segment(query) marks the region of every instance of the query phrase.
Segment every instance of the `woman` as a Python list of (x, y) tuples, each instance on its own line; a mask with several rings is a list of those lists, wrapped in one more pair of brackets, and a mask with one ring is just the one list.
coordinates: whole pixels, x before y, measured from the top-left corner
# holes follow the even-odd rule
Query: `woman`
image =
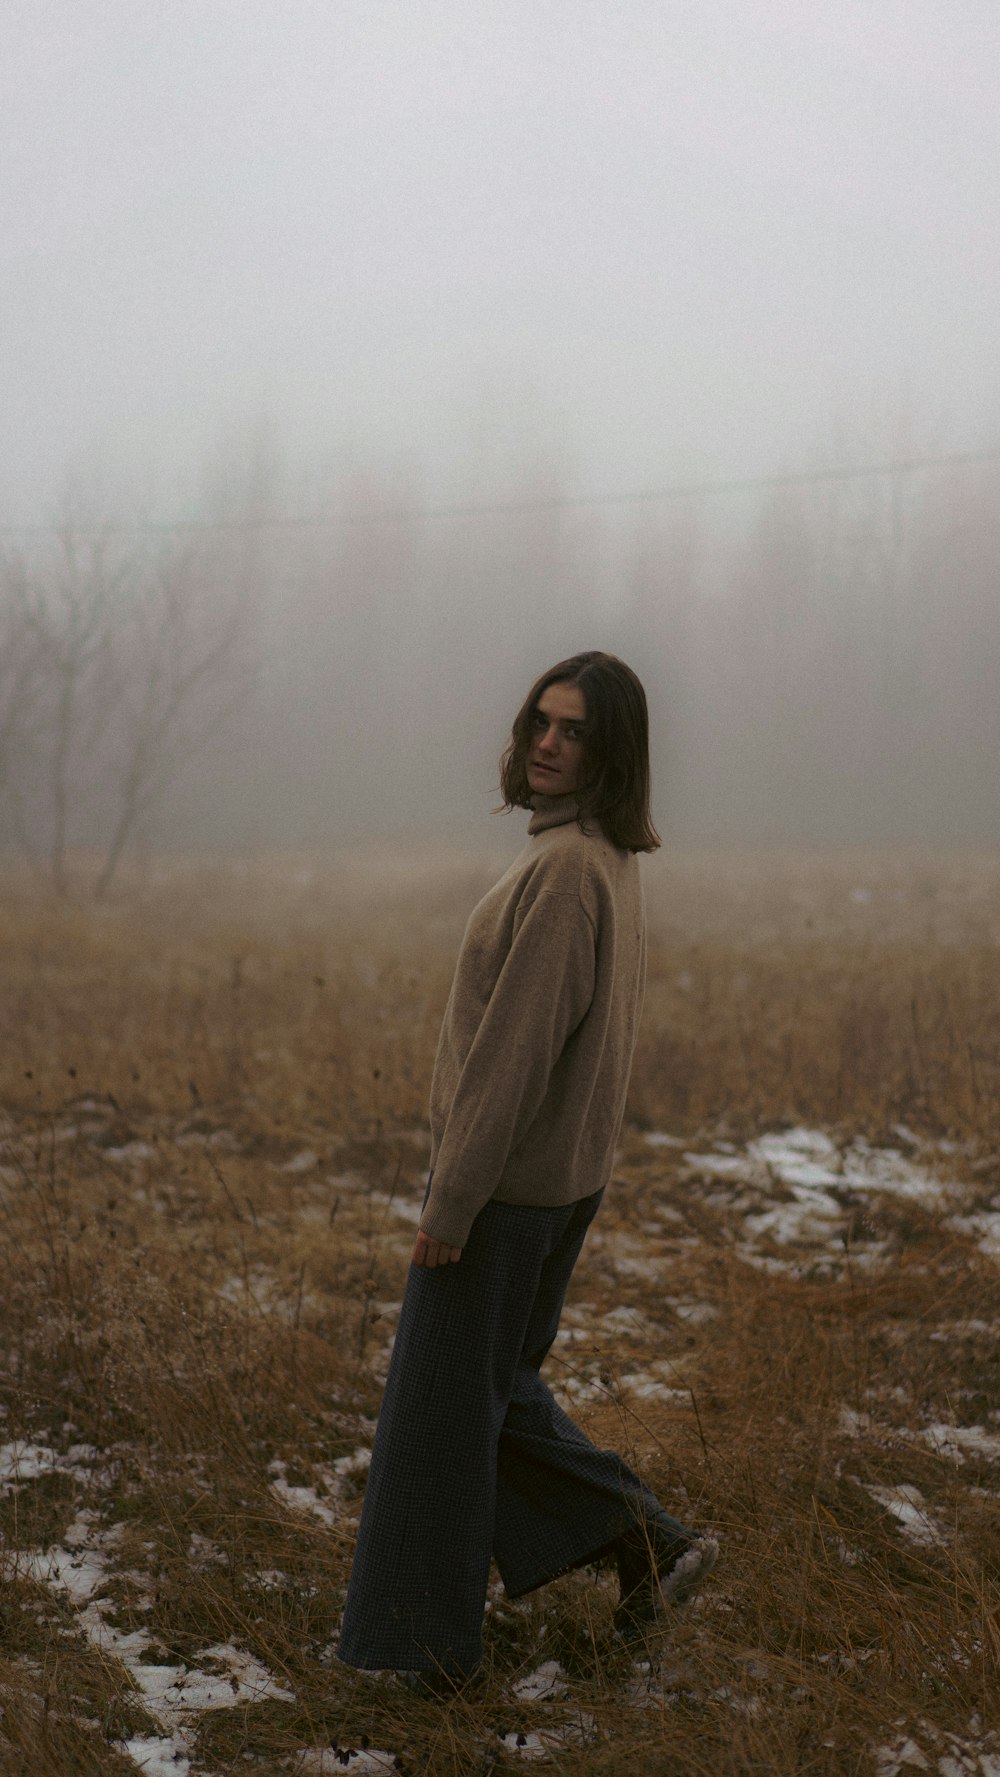
[(643, 688), (631, 669), (613, 656), (589, 651), (560, 662), (536, 681), (516, 718), (500, 771), (504, 805), (531, 808), (528, 845), (470, 916), (443, 1022), (431, 1089), (431, 1169), (377, 1430), (338, 1651), (341, 1661), (363, 1669), (395, 1669), (434, 1694), (459, 1686), (477, 1669), (491, 1554), (509, 1595), (520, 1596), (567, 1570), (603, 1559), (616, 1559), (621, 1589), (615, 1625), (630, 1640), (656, 1625), (665, 1602), (683, 1603), (714, 1565), (717, 1546), (674, 1520), (617, 1453), (597, 1449), (557, 1404), (538, 1371), (554, 1340), (567, 1284), (611, 1172), (625, 1101), (645, 976), (645, 921), (637, 854), (660, 844), (649, 811), (648, 719)]

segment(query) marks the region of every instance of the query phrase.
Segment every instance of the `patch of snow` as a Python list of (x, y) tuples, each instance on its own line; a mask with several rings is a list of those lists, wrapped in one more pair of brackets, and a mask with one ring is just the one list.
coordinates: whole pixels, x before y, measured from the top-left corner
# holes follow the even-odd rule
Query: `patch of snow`
[(363, 1195), (366, 1189), (365, 1180), (357, 1172), (346, 1172), (337, 1174), (326, 1174), (321, 1182), (326, 1188), (335, 1192), (355, 1192)]
[(943, 1546), (946, 1541), (945, 1534), (926, 1511), (921, 1491), (912, 1484), (902, 1483), (894, 1487), (863, 1483), (864, 1489), (889, 1513), (895, 1518), (903, 1534), (910, 1540), (922, 1546)]
[(17, 1486), (53, 1471), (58, 1465), (58, 1454), (47, 1446), (19, 1440), (0, 1446), (0, 1484), (7, 1486)]
[(626, 1276), (634, 1276), (649, 1281), (661, 1280), (666, 1260), (658, 1253), (651, 1251), (649, 1240), (640, 1240), (621, 1230), (608, 1228), (600, 1229), (591, 1243), (591, 1254), (598, 1254), (608, 1262), (615, 1271)]
[(40, 1552), (30, 1552), (24, 1556), (25, 1570), (29, 1576), (56, 1589), (64, 1590), (75, 1604), (84, 1603), (103, 1587), (107, 1580), (107, 1569), (103, 1559), (95, 1550), (81, 1550), (74, 1552), (65, 1548), (56, 1548)]
[(894, 1744), (876, 1750), (876, 1763), (879, 1777), (898, 1777), (905, 1768), (930, 1770), (930, 1762), (913, 1739), (905, 1736)]
[(175, 1740), (151, 1736), (137, 1736), (119, 1744), (124, 1751), (147, 1777), (187, 1777), (190, 1770), (190, 1761), (179, 1749)]
[(200, 1571), (224, 1568), (228, 1566), (228, 1558), (225, 1552), (208, 1538), (195, 1530), (191, 1534), (189, 1544), (189, 1555), (193, 1565)]
[(568, 1688), (565, 1674), (558, 1660), (548, 1660), (512, 1687), (512, 1694), (521, 1701), (540, 1701), (566, 1695)]
[(798, 1267), (791, 1261), (780, 1259), (772, 1255), (764, 1255), (745, 1248), (737, 1248), (737, 1256), (744, 1262), (760, 1270), (773, 1274), (789, 1274), (794, 1272)]
[(133, 1738), (121, 1744), (136, 1764), (156, 1777), (168, 1770), (174, 1777), (189, 1770), (190, 1722), (202, 1710), (243, 1705), (268, 1697), (293, 1702), (294, 1694), (249, 1653), (228, 1645), (214, 1645), (196, 1656), (216, 1669), (208, 1672), (198, 1665), (150, 1664), (142, 1657), (149, 1651), (149, 1637), (141, 1628), (125, 1633), (106, 1620), (111, 1606), (102, 1596), (110, 1581), (108, 1555), (120, 1538), (122, 1525), (102, 1531), (91, 1514), (82, 1512), (66, 1534), (63, 1547), (20, 1552), (17, 1559), (38, 1582), (66, 1592), (80, 1608), (77, 1623), (94, 1648), (124, 1664), (150, 1710), (161, 1733)]
[[(984, 1732), (981, 1716), (973, 1714), (964, 1735), (941, 1729), (927, 1719), (918, 1720), (912, 1734), (907, 1730), (904, 1718), (899, 1718), (894, 1725), (901, 1731), (892, 1742), (875, 1750), (877, 1777), (900, 1777), (907, 1769), (936, 1770), (938, 1777), (1000, 1777), (1000, 1735), (996, 1731)], [(920, 1734), (921, 1745), (914, 1736)]]
[(294, 1693), (248, 1652), (222, 1644), (203, 1649), (196, 1658), (223, 1667), (221, 1672), (206, 1671), (199, 1667), (151, 1666), (136, 1662), (130, 1664), (131, 1675), (140, 1685), (148, 1700), (174, 1714), (181, 1711), (185, 1714), (252, 1703), (267, 1698), (294, 1702)]
[(400, 1196), (391, 1196), (386, 1193), (371, 1191), (370, 1198), (372, 1205), (401, 1218), (413, 1225), (417, 1225), (421, 1218), (423, 1207), (423, 1197), (410, 1199)]
[(103, 1150), (105, 1158), (117, 1162), (133, 1163), (152, 1158), (156, 1156), (156, 1149), (150, 1144), (140, 1140), (134, 1140), (121, 1146), (108, 1147)]
[(683, 1155), (683, 1160), (702, 1175), (726, 1179), (729, 1178), (741, 1181), (747, 1177), (750, 1170), (746, 1158), (740, 1155), (734, 1156), (710, 1153), (702, 1154), (687, 1150)]
[(840, 1408), (839, 1422), (841, 1431), (852, 1437), (863, 1437), (870, 1436), (874, 1429), (874, 1422), (870, 1413), (845, 1405)]
[[(676, 1406), (690, 1406), (690, 1395), (688, 1391), (660, 1379), (655, 1374), (635, 1372), (621, 1375), (618, 1380), (619, 1389), (638, 1399), (653, 1399)], [(658, 1369), (660, 1365), (650, 1365), (650, 1371)]]
[(196, 1147), (210, 1147), (222, 1149), (229, 1152), (240, 1152), (242, 1143), (230, 1129), (220, 1128), (212, 1131), (191, 1130), (180, 1133), (174, 1137), (174, 1145), (181, 1148)]
[(877, 1271), (886, 1262), (891, 1250), (889, 1242), (884, 1240), (866, 1242), (863, 1246), (851, 1246), (850, 1251), (850, 1263), (854, 1270)]
[(593, 1329), (601, 1316), (595, 1303), (584, 1301), (582, 1302), (568, 1302), (562, 1312), (560, 1331), (568, 1327), (583, 1329)]
[(210, 1132), (207, 1138), (207, 1146), (223, 1149), (229, 1152), (241, 1152), (242, 1144), (234, 1132), (226, 1128), (219, 1128)]
[(609, 1389), (596, 1375), (568, 1374), (552, 1380), (551, 1385), (556, 1398), (574, 1405), (582, 1405), (608, 1395)]
[(288, 1509), (309, 1514), (329, 1528), (335, 1528), (340, 1521), (340, 1515), (333, 1506), (320, 1498), (313, 1487), (290, 1486), (284, 1479), (280, 1477), (271, 1481), (271, 1489)]
[(656, 1148), (684, 1148), (684, 1139), (659, 1131), (644, 1132), (643, 1138), (647, 1145)]
[(853, 1190), (884, 1192), (931, 1210), (941, 1208), (947, 1203), (950, 1187), (931, 1176), (927, 1169), (908, 1159), (895, 1148), (873, 1148), (860, 1136), (843, 1155), (843, 1183)]
[(500, 1738), (500, 1745), (509, 1753), (529, 1760), (533, 1759), (546, 1758), (553, 1745), (553, 1741), (534, 1732), (510, 1732)]
[(600, 1323), (601, 1330), (609, 1328), (627, 1337), (636, 1338), (656, 1338), (660, 1330), (640, 1311), (620, 1304), (602, 1315)]
[(921, 1140), (908, 1126), (902, 1123), (898, 1123), (892, 1126), (892, 1132), (896, 1135), (908, 1146), (916, 1150), (922, 1145)]
[(734, 1697), (726, 1685), (707, 1693), (701, 1691), (690, 1668), (670, 1667), (657, 1660), (641, 1660), (634, 1663), (635, 1678), (624, 1694), (625, 1700), (636, 1707), (646, 1709), (654, 1707), (660, 1710), (674, 1705), (682, 1699), (698, 1704), (704, 1703), (708, 1697), (714, 1697), (743, 1713), (757, 1713), (756, 1709), (744, 1699)]
[(39, 1582), (64, 1591), (75, 1604), (82, 1604), (100, 1593), (108, 1580), (107, 1555), (120, 1539), (121, 1525), (104, 1532), (99, 1528), (93, 1514), (83, 1511), (67, 1529), (62, 1545), (41, 1550), (17, 1552), (14, 1558), (22, 1571)]
[(513, 1756), (529, 1760), (546, 1758), (552, 1753), (585, 1743), (594, 1736), (594, 1717), (581, 1710), (572, 1717), (568, 1717), (545, 1728), (523, 1732), (511, 1732), (498, 1738), (500, 1745)]
[(956, 1232), (968, 1235), (975, 1239), (979, 1250), (986, 1256), (1000, 1258), (1000, 1213), (990, 1212), (984, 1212), (968, 1215), (954, 1215), (948, 1218), (945, 1225)]
[(259, 1306), (268, 1300), (274, 1291), (276, 1280), (272, 1271), (261, 1265), (256, 1265), (246, 1273), (235, 1274), (224, 1280), (217, 1286), (217, 1294), (222, 1300), (232, 1303), (245, 1303), (248, 1296)]
[(793, 1200), (744, 1218), (743, 1228), (756, 1240), (766, 1235), (779, 1244), (825, 1244), (831, 1234), (830, 1222), (843, 1222), (844, 1213), (840, 1205), (820, 1191), (798, 1185), (793, 1187)]
[(757, 1148), (769, 1164), (778, 1164), (786, 1156), (806, 1155), (816, 1158), (834, 1158), (837, 1152), (836, 1144), (824, 1131), (800, 1126), (796, 1126), (790, 1129), (766, 1134), (749, 1145), (750, 1152)]
[(320, 1163), (319, 1155), (315, 1151), (309, 1150), (303, 1150), (278, 1168), (277, 1170), (285, 1174), (301, 1174), (315, 1169)]
[(271, 1591), (280, 1591), (290, 1584), (288, 1576), (281, 1569), (269, 1568), (265, 1569), (258, 1569), (254, 1576), (254, 1581), (261, 1589)]
[[(932, 1210), (958, 1211), (969, 1188), (943, 1180), (898, 1147), (874, 1147), (861, 1136), (841, 1151), (826, 1131), (801, 1126), (762, 1134), (737, 1153), (730, 1142), (716, 1141), (712, 1152), (683, 1151), (691, 1179), (718, 1179), (721, 1186), (742, 1187), (728, 1198), (723, 1190), (700, 1199), (704, 1207), (729, 1214), (737, 1254), (748, 1262), (773, 1271), (798, 1271), (802, 1262), (790, 1263), (773, 1255), (752, 1256), (752, 1249), (764, 1242), (819, 1251), (829, 1270), (837, 1273), (848, 1258), (849, 1199), (882, 1194)], [(1000, 1201), (995, 1215), (984, 1211), (946, 1224), (976, 1237), (984, 1253), (1000, 1257)], [(851, 1244), (849, 1263), (872, 1271), (885, 1263), (892, 1249), (890, 1239)], [(927, 1148), (902, 1124), (898, 1132), (908, 1149)], [(774, 1181), (785, 1187), (790, 1200), (775, 1202)]]
[(958, 1427), (947, 1423), (936, 1423), (924, 1427), (918, 1435), (936, 1451), (962, 1463), (967, 1455), (980, 1456), (991, 1462), (1000, 1462), (1000, 1435), (989, 1432), (979, 1425)]
[(838, 1160), (837, 1150), (833, 1142), (821, 1131), (797, 1127), (787, 1131), (764, 1135), (748, 1144), (748, 1156), (762, 1164), (784, 1184), (816, 1192), (840, 1184), (839, 1172), (832, 1163)]
[(670, 1203), (661, 1202), (654, 1205), (653, 1214), (655, 1219), (639, 1224), (642, 1232), (655, 1238), (662, 1236), (662, 1226), (663, 1222), (683, 1223), (684, 1219), (683, 1213)]
[(961, 1464), (969, 1457), (978, 1456), (990, 1463), (1000, 1463), (1000, 1434), (987, 1430), (983, 1425), (957, 1426), (947, 1422), (936, 1422), (917, 1429), (879, 1425), (869, 1412), (843, 1405), (839, 1417), (840, 1429), (848, 1436), (873, 1440), (895, 1440), (912, 1443), (922, 1441), (937, 1453)]
[(356, 1476), (367, 1472), (370, 1468), (372, 1455), (371, 1448), (359, 1446), (351, 1453), (340, 1457), (334, 1460), (332, 1467), (337, 1476)]

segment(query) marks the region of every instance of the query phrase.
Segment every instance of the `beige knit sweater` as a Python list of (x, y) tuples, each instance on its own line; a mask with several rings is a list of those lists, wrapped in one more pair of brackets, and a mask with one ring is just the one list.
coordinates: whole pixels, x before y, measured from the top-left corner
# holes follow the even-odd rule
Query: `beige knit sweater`
[(419, 1226), (431, 1238), (463, 1247), (475, 1216), (490, 1199), (539, 1206), (567, 1205), (607, 1185), (623, 1114), (645, 979), (645, 921), (638, 857), (613, 847), (598, 829), (581, 830), (575, 798), (534, 797), (528, 844), (469, 918), (441, 1030), (431, 1088), (432, 1184)]

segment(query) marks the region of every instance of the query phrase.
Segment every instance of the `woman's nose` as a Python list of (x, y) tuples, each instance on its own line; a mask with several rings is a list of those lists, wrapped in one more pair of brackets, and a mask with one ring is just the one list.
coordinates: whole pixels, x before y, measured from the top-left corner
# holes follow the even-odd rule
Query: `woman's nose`
[(541, 749), (547, 752), (553, 751), (558, 743), (559, 733), (558, 728), (554, 725), (547, 728), (539, 744)]

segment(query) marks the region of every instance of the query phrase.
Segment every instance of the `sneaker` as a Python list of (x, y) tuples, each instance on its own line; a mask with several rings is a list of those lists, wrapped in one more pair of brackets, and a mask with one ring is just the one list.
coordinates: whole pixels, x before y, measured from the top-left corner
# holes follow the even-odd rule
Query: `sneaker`
[(615, 1628), (625, 1641), (636, 1641), (662, 1627), (668, 1609), (686, 1605), (712, 1571), (718, 1559), (718, 1542), (712, 1537), (681, 1537), (667, 1532), (653, 1519), (618, 1538), (615, 1549), (621, 1595), (614, 1619)]

